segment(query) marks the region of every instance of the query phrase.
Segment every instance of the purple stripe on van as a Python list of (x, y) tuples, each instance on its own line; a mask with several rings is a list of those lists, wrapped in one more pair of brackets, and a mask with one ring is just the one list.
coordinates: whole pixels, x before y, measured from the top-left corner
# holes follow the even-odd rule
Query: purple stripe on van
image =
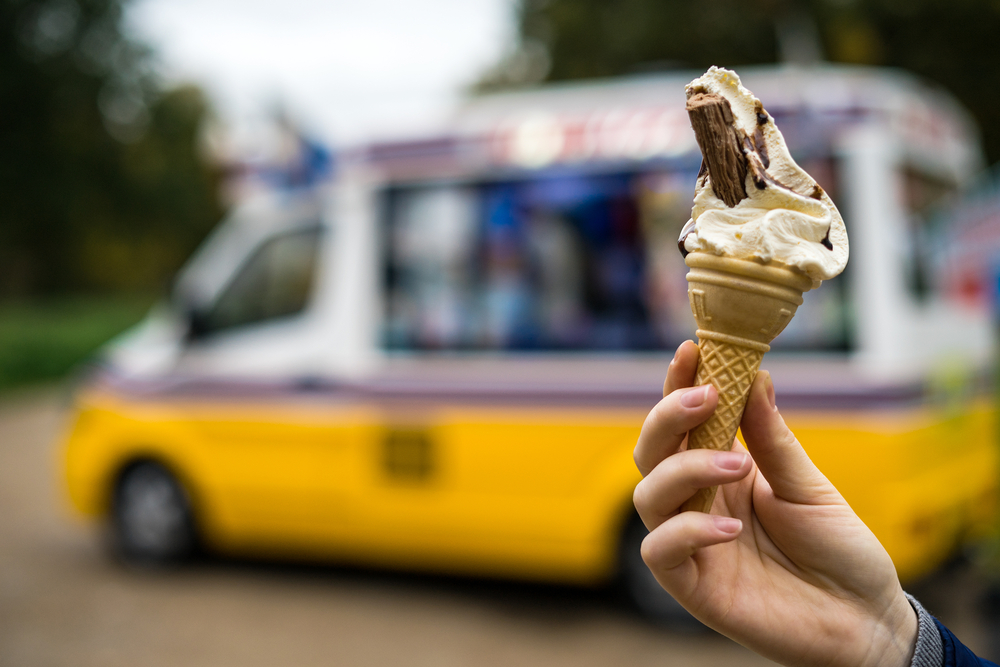
[[(91, 376), (90, 384), (139, 401), (198, 399), (229, 401), (305, 401), (313, 404), (327, 400), (339, 403), (380, 403), (396, 405), (461, 405), (527, 407), (605, 407), (649, 409), (661, 398), (659, 385), (622, 382), (610, 377), (604, 382), (594, 380), (573, 383), (550, 381), (421, 380), (412, 378), (377, 377), (363, 381), (339, 382), (323, 378), (305, 378), (295, 381), (255, 381), (240, 379), (166, 377), (153, 380), (126, 378), (106, 368)], [(918, 406), (928, 399), (923, 385), (911, 384), (818, 388), (790, 384), (778, 385), (778, 404), (785, 410), (821, 410), (844, 411), (900, 409)]]

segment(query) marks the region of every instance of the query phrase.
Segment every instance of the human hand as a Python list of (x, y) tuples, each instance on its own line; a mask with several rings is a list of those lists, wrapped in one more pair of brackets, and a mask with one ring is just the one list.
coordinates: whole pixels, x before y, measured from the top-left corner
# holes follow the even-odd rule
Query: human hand
[[(644, 478), (636, 488), (633, 501), (649, 532), (642, 545), (642, 557), (660, 584), (700, 621), (758, 653), (784, 665), (909, 666), (917, 637), (917, 617), (901, 589), (892, 561), (881, 544), (809, 458), (777, 411), (770, 375), (759, 371), (751, 389), (741, 426), (746, 448), (736, 441), (731, 452), (685, 449), (687, 431), (709, 418), (719, 400), (714, 386), (692, 387), (698, 360), (699, 348), (690, 340), (680, 346), (667, 372), (663, 400), (648, 414), (633, 455)], [(697, 489), (721, 484), (710, 514), (677, 511)]]

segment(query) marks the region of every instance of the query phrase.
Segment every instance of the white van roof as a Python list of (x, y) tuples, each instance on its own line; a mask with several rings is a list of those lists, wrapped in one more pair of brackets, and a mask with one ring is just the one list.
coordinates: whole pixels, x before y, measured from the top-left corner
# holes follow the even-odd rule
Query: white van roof
[[(696, 160), (700, 159), (685, 109), (684, 85), (700, 74), (691, 71), (559, 84), (468, 98), (438, 130), (408, 139), (371, 143), (356, 155), (391, 178), (407, 179), (494, 174), (508, 170), (530, 170), (561, 165), (601, 165), (662, 160)], [(821, 65), (807, 68), (786, 66), (739, 68), (744, 84), (758, 96), (783, 131), (793, 152), (836, 152), (840, 133), (859, 124), (877, 123), (898, 140), (905, 153), (931, 171), (962, 181), (983, 167), (977, 128), (969, 115), (949, 93), (900, 70), (850, 66)]]

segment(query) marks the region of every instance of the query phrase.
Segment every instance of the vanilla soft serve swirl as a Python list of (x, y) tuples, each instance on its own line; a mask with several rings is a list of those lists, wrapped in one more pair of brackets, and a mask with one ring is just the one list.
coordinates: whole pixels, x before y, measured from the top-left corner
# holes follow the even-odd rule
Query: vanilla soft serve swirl
[(744, 153), (754, 152), (764, 163), (767, 179), (757, 180), (748, 173), (745, 185), (747, 197), (731, 208), (714, 193), (709, 175), (701, 175), (697, 183), (691, 220), (682, 233), (682, 244), (685, 252), (705, 252), (723, 256), (797, 268), (815, 280), (825, 280), (835, 277), (844, 269), (849, 255), (848, 239), (843, 220), (829, 196), (791, 158), (782, 135), (757, 98), (741, 84), (738, 74), (725, 69), (714, 67), (688, 85), (687, 90), (724, 96), (730, 103), (736, 128), (749, 138)]

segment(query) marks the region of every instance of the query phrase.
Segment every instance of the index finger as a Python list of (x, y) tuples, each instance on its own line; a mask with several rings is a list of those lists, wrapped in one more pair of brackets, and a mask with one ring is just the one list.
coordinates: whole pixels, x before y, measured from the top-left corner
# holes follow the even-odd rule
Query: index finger
[[(634, 460), (641, 474), (645, 477), (658, 463), (678, 449), (683, 442), (689, 429), (704, 421), (715, 407), (717, 394), (711, 386), (697, 396), (702, 400), (686, 405), (691, 401), (680, 402), (686, 392), (678, 390), (691, 387), (694, 381), (700, 350), (692, 341), (688, 340), (681, 344), (669, 366), (664, 383), (664, 398), (651, 410), (642, 427), (633, 455)], [(703, 402), (709, 402), (709, 406), (701, 407)]]
[(678, 451), (690, 430), (707, 419), (715, 409), (718, 401), (718, 393), (710, 383), (701, 387), (676, 390), (663, 399), (651, 410), (642, 426), (633, 455), (637, 468), (644, 477), (666, 458)]
[(663, 387), (663, 396), (665, 397), (677, 389), (693, 386), (701, 349), (691, 340), (686, 340), (679, 346), (668, 368)]

